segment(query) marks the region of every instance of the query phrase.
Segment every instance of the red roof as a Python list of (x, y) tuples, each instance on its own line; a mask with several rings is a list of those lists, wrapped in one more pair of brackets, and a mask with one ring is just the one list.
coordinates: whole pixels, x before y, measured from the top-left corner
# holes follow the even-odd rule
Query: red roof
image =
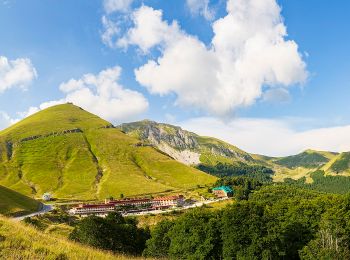
[(183, 196), (181, 195), (176, 195), (172, 196), (162, 197), (154, 198), (154, 201), (162, 201), (173, 200), (177, 200), (181, 198), (183, 198)]
[(80, 206), (76, 208), (105, 208), (114, 207), (114, 204), (81, 204), (83, 205), (78, 205)]
[(147, 202), (151, 202), (151, 200), (147, 198), (139, 198), (141, 199), (136, 198), (134, 199), (129, 199), (117, 200), (111, 201), (108, 203), (113, 204), (119, 204), (132, 203)]

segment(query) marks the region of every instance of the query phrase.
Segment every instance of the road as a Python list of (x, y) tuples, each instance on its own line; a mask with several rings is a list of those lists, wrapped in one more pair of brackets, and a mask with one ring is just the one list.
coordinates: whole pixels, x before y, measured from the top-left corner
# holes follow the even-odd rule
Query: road
[(40, 211), (35, 212), (30, 214), (18, 217), (13, 218), (14, 220), (19, 221), (20, 221), (27, 217), (31, 217), (44, 214), (52, 210), (54, 206), (50, 205), (43, 204), (43, 205)]

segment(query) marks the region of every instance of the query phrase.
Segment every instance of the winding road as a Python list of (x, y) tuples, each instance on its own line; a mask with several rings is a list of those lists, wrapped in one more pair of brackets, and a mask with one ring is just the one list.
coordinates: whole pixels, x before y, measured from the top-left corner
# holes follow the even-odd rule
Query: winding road
[(19, 221), (20, 221), (27, 217), (31, 217), (44, 214), (52, 210), (53, 208), (53, 206), (51, 205), (43, 204), (43, 205), (40, 211), (35, 212), (27, 215), (25, 215), (18, 217), (13, 218), (14, 220)]

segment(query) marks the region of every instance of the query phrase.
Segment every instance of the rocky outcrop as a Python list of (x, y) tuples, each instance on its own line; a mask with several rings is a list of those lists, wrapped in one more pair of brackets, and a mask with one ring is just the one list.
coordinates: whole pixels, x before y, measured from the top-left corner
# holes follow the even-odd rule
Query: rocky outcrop
[(179, 127), (146, 120), (144, 121), (120, 125), (120, 129), (125, 132), (137, 137), (142, 141), (138, 146), (144, 146), (146, 142), (162, 151), (178, 161), (190, 165), (196, 165), (200, 163), (200, 157), (202, 154), (225, 157), (233, 160), (246, 161), (255, 161), (249, 154), (242, 151), (229, 144), (213, 138), (204, 138), (188, 131), (184, 130)]
[(158, 145), (162, 143), (160, 142), (164, 142), (172, 147), (179, 150), (194, 149), (199, 148), (199, 145), (195, 137), (190, 135), (187, 131), (185, 131), (180, 128), (171, 128), (161, 127), (158, 125), (151, 123), (146, 126), (143, 130), (140, 135), (141, 139), (145, 139), (149, 140), (151, 144)]

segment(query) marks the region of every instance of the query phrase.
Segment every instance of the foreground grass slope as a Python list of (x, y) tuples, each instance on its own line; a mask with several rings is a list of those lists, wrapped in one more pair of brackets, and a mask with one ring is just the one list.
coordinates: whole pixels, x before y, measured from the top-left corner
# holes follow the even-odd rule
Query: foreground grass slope
[(114, 255), (91, 248), (74, 243), (63, 238), (58, 238), (51, 235), (45, 234), (33, 228), (6, 218), (0, 216), (0, 259), (121, 259), (139, 259), (128, 256)]
[(168, 156), (159, 152), (151, 147), (138, 146), (139, 140), (126, 135), (106, 121), (71, 104), (65, 104), (48, 108), (25, 119), (0, 133), (0, 184), (25, 194), (39, 196), (46, 192), (51, 192), (58, 199), (103, 199), (109, 196), (119, 197), (120, 194), (131, 195), (151, 194), (169, 191), (179, 191), (200, 185), (210, 184), (215, 181), (215, 178), (202, 172), (177, 162)]
[(19, 193), (2, 186), (0, 186), (0, 214), (12, 216), (16, 216), (20, 215), (27, 214), (34, 212), (40, 209), (41, 205), (42, 204), (33, 199), (23, 195)]

